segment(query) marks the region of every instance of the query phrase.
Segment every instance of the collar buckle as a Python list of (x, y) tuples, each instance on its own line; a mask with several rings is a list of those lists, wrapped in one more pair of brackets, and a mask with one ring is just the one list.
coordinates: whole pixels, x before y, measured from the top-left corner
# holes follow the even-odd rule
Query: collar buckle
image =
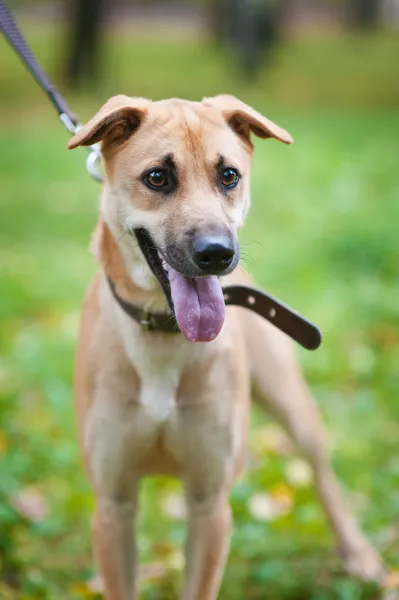
[(154, 320), (152, 315), (146, 311), (143, 311), (140, 320), (140, 324), (143, 330), (146, 331), (150, 331), (154, 329), (155, 325)]

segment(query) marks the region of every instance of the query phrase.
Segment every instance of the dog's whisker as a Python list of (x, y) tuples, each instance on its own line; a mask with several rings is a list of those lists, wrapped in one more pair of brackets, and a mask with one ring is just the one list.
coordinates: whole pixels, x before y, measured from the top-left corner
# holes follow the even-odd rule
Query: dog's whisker
[(240, 263), (242, 262), (246, 264), (250, 264), (251, 265), (255, 263), (255, 261), (253, 258), (246, 254), (241, 252), (240, 257)]
[(247, 267), (252, 264), (253, 264), (252, 262), (245, 260), (247, 259), (242, 259), (240, 262), (241, 265), (245, 265)]
[(243, 246), (246, 247), (253, 244), (259, 245), (262, 249), (264, 249), (264, 245), (260, 242), (257, 240), (243, 240), (240, 242), (240, 246), (243, 247)]

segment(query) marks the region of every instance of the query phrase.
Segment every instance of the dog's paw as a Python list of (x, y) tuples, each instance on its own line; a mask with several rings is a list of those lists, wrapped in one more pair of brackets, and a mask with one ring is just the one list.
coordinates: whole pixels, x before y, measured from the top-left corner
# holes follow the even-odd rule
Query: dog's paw
[(373, 581), (380, 582), (384, 575), (384, 569), (382, 561), (375, 549), (369, 544), (364, 541), (360, 544), (340, 551), (342, 557), (345, 570), (349, 575), (354, 577), (363, 581)]

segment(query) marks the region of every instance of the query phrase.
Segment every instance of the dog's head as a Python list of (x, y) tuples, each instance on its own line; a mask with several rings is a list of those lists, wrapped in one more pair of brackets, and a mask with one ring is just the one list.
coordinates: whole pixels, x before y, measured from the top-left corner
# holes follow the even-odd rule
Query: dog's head
[(142, 252), (149, 266), (162, 286), (183, 333), (190, 340), (211, 340), (219, 333), (224, 319), (224, 301), (218, 277), (232, 272), (239, 262), (238, 228), (242, 225), (250, 204), (250, 169), (252, 152), (251, 133), (262, 138), (274, 138), (288, 144), (294, 141), (286, 131), (234, 97), (225, 95), (194, 102), (175, 99), (153, 102), (142, 98), (112, 97), (90, 121), (79, 130), (69, 142), (69, 148), (101, 142), (106, 177), (103, 216), (114, 233), (127, 231), (137, 238)]

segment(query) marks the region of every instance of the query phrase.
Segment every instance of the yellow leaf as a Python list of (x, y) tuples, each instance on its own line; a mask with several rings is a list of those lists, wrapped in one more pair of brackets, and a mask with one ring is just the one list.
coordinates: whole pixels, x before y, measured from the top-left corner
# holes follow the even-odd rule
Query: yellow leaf
[(382, 587), (386, 589), (399, 589), (399, 571), (395, 570), (397, 571), (392, 571), (388, 573), (387, 573), (382, 582)]
[(97, 597), (97, 593), (91, 589), (91, 587), (89, 583), (82, 582), (74, 585), (71, 590), (72, 593), (86, 600), (87, 599), (91, 600)]
[(271, 492), (271, 496), (277, 501), (284, 502), (292, 505), (293, 499), (293, 490), (289, 486), (284, 483), (280, 483), (273, 486)]

